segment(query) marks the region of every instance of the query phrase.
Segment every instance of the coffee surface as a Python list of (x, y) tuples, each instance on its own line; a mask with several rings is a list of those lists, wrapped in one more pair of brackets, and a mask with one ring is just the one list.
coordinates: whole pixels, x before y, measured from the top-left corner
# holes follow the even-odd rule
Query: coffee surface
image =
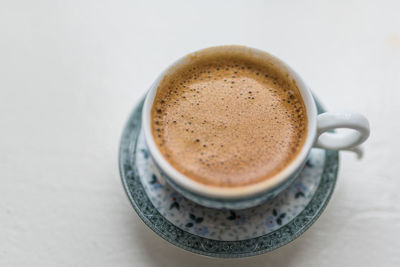
[(197, 59), (164, 78), (158, 87), (151, 113), (153, 135), (157, 146), (168, 162), (177, 170), (192, 179), (204, 184), (222, 187), (237, 187), (256, 183), (271, 177), (283, 169), (296, 157), (306, 138), (307, 120), (303, 101), (296, 86), (272, 68), (245, 56), (235, 55), (226, 56), (220, 55), (211, 58)]

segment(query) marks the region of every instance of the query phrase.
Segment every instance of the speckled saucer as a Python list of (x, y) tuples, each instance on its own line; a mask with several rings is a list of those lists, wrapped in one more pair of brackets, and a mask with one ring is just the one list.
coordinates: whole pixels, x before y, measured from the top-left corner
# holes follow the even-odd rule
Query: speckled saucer
[[(131, 115), (123, 132), (120, 147), (120, 172), (123, 185), (128, 196), (134, 208), (140, 217), (153, 231), (172, 244), (192, 252), (213, 257), (232, 258), (251, 256), (261, 254), (280, 247), (290, 242), (299, 236), (315, 222), (326, 206), (333, 191), (336, 181), (338, 166), (338, 152), (318, 149), (312, 149), (306, 165), (299, 176), (291, 186), (282, 192), (274, 199), (260, 206), (239, 211), (210, 209), (194, 203), (184, 198), (167, 185), (161, 183), (153, 171), (152, 165), (141, 130), (141, 113), (143, 102), (142, 100)], [(323, 111), (318, 102), (317, 104), (319, 114)]]

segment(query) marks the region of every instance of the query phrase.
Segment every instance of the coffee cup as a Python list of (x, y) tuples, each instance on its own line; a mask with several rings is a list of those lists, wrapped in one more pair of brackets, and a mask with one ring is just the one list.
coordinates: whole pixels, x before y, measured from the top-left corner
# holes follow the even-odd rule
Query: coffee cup
[[(147, 147), (158, 176), (186, 198), (204, 206), (212, 208), (241, 209), (256, 206), (273, 198), (293, 182), (302, 169), (312, 148), (317, 148), (333, 150), (347, 150), (357, 147), (367, 139), (370, 133), (368, 120), (362, 115), (358, 113), (345, 111), (341, 112), (328, 112), (318, 115), (315, 101), (310, 90), (302, 79), (294, 70), (281, 60), (263, 51), (249, 47), (232, 45), (234, 46), (221, 46), (204, 49), (185, 56), (179, 59), (162, 72), (151, 86), (146, 96), (142, 112), (142, 127)], [(270, 177), (253, 183), (236, 186), (224, 186), (202, 183), (179, 170), (171, 164), (157, 145), (153, 131), (152, 109), (154, 109), (154, 103), (160, 84), (164, 81), (165, 77), (173, 75), (180, 71), (186, 66), (192, 64), (193, 60), (201, 58), (212, 58), (216, 54), (221, 55), (225, 53), (230, 54), (239, 54), (265, 63), (271, 66), (296, 87), (302, 102), (307, 123), (304, 138), (294, 158)], [(347, 132), (333, 132), (333, 129), (346, 128)]]

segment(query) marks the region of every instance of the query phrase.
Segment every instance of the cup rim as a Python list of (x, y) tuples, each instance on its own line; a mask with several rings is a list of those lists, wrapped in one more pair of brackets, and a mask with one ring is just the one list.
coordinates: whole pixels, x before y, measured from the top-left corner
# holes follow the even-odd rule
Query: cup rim
[[(295, 173), (297, 169), (301, 167), (305, 161), (315, 141), (317, 128), (317, 109), (311, 92), (299, 75), (288, 65), (278, 58), (262, 50), (246, 46), (236, 45), (226, 45), (206, 48), (189, 54), (180, 58), (166, 68), (157, 78), (151, 86), (145, 98), (142, 113), (142, 126), (146, 143), (153, 160), (172, 181), (184, 189), (199, 195), (207, 197), (223, 199), (232, 199), (245, 198), (266, 192), (281, 185)], [(295, 81), (305, 106), (308, 121), (307, 134), (306, 139), (297, 157), (278, 173), (268, 179), (252, 184), (236, 187), (221, 187), (203, 184), (188, 177), (181, 173), (176, 169), (163, 157), (154, 140), (151, 129), (151, 110), (159, 84), (165, 75), (173, 72), (176, 68), (188, 63), (192, 57), (198, 54), (209, 53), (213, 53), (224, 50), (237, 51), (263, 57), (285, 72)]]

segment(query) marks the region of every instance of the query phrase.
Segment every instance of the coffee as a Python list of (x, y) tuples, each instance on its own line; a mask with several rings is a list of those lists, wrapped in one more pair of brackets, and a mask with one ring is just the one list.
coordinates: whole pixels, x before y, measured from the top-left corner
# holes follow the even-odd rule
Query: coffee
[(234, 52), (223, 52), (206, 55), (196, 54), (186, 59), (187, 63), (166, 74), (158, 86), (151, 113), (152, 132), (156, 145), (168, 162), (177, 170), (189, 178), (204, 184), (222, 187), (238, 187), (256, 183), (270, 178), (279, 172), (294, 160), (305, 142), (307, 129), (307, 119), (305, 106), (295, 83), (273, 65), (259, 58), (247, 54)]

